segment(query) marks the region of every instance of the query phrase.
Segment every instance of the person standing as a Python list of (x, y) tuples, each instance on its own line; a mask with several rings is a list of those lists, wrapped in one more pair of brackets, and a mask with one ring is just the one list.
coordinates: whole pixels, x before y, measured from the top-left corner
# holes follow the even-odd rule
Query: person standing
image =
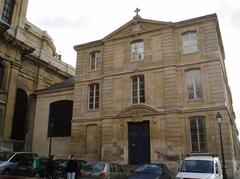
[(78, 163), (74, 160), (74, 155), (70, 155), (70, 160), (68, 161), (66, 170), (67, 174), (67, 179), (75, 179), (75, 176), (77, 172), (78, 167)]
[(56, 178), (54, 174), (54, 164), (55, 156), (53, 155), (52, 154), (48, 160), (47, 164), (46, 165), (46, 176), (47, 174), (46, 178), (51, 179), (55, 179)]

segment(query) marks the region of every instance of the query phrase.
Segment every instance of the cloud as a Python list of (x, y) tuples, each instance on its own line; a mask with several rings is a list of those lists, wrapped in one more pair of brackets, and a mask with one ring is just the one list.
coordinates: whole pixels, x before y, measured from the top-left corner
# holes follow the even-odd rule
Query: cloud
[(231, 27), (233, 27), (239, 34), (240, 28), (240, 20), (239, 22), (240, 16), (240, 8), (239, 4), (229, 3), (228, 3), (225, 1), (221, 1), (221, 3), (219, 5), (219, 9), (218, 13), (227, 24)]
[(79, 27), (83, 28), (87, 28), (91, 25), (90, 20), (84, 17), (82, 17), (76, 20), (70, 20), (63, 17), (56, 17), (52, 18), (45, 18), (36, 20), (36, 21), (38, 24), (40, 26), (46, 29), (51, 29), (68, 28), (70, 29), (75, 28), (79, 28)]

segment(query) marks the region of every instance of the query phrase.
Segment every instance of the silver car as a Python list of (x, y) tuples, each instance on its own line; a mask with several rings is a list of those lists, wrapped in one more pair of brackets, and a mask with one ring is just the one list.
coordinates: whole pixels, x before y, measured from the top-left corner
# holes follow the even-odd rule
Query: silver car
[(37, 157), (37, 155), (36, 153), (26, 152), (0, 152), (0, 175), (10, 175), (15, 173), (15, 170), (18, 163), (23, 160), (30, 157)]
[(107, 162), (90, 162), (82, 168), (80, 178), (83, 179), (122, 179), (126, 178), (126, 176), (122, 168), (119, 164), (115, 163)]

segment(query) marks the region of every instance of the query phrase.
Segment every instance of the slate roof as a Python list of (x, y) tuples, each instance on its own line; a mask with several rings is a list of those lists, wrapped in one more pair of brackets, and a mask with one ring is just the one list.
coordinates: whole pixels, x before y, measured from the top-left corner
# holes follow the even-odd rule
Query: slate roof
[(36, 92), (34, 93), (46, 92), (56, 90), (62, 89), (70, 87), (74, 87), (75, 77), (70, 77), (72, 78), (69, 78), (66, 80), (62, 82), (54, 84), (46, 88), (34, 91)]

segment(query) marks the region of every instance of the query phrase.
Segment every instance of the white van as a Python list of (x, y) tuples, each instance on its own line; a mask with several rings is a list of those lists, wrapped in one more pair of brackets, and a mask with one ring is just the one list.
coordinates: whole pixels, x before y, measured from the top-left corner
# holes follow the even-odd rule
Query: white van
[(197, 179), (221, 179), (223, 178), (222, 173), (222, 168), (218, 157), (209, 155), (196, 155), (192, 156), (189, 156), (185, 158), (182, 162), (178, 172), (176, 176), (176, 179), (182, 179), (186, 178)]

